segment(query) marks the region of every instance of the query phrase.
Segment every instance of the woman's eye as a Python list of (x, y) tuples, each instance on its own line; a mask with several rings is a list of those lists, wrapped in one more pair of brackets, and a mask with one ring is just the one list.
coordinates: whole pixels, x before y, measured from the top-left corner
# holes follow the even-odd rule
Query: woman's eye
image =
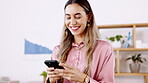
[(66, 17), (66, 19), (70, 19), (72, 17)]
[(77, 19), (78, 19), (82, 18), (79, 16), (74, 17)]

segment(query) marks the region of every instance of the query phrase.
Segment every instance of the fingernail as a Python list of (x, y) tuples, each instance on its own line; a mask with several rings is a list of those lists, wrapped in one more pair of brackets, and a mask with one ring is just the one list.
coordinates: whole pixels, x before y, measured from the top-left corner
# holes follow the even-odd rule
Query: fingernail
[(58, 72), (58, 69), (55, 69), (56, 72)]
[(47, 68), (47, 70), (54, 70), (54, 68)]
[(63, 65), (63, 63), (59, 63), (59, 65)]

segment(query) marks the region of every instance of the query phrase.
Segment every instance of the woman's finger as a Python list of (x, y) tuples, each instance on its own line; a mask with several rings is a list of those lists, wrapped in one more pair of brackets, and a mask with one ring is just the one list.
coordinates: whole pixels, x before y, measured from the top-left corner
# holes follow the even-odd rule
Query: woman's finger
[(55, 69), (55, 73), (56, 71), (58, 75), (62, 76), (64, 74), (72, 74), (72, 71), (70, 70), (66, 70), (68, 69), (64, 70), (66, 69)]
[(47, 71), (54, 71), (54, 68), (52, 67), (48, 68), (47, 67)]
[(62, 77), (69, 80), (73, 81), (73, 76), (75, 75), (69, 74), (64, 74)]
[(50, 75), (47, 77), (52, 78), (59, 78), (61, 76), (55, 75)]
[(48, 75), (57, 75), (57, 72), (48, 72)]
[(61, 66), (65, 67), (69, 69), (73, 69), (75, 67), (62, 63), (60, 63), (59, 66)]
[(48, 75), (55, 75), (59, 72), (55, 71), (55, 69), (53, 68), (49, 68), (47, 69)]

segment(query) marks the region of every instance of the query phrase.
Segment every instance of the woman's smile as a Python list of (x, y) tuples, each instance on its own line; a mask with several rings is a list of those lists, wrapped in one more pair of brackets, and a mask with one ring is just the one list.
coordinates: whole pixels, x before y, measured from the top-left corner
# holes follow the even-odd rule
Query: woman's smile
[(81, 26), (71, 26), (69, 27), (73, 30), (71, 31), (77, 31), (80, 27)]

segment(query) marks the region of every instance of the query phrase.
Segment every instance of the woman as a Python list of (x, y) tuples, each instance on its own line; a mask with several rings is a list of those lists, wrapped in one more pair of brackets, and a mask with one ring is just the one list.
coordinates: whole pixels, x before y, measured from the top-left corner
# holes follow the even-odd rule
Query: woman
[(65, 15), (65, 21), (63, 30), (62, 37), (60, 44), (54, 48), (52, 56), (52, 60), (58, 60), (60, 63), (61, 61), (60, 66), (62, 66), (66, 69), (60, 69), (48, 68), (48, 75), (46, 83), (50, 82), (51, 83), (100, 83), (114, 83), (114, 56), (111, 45), (105, 41), (101, 40), (99, 40), (97, 29), (95, 25), (94, 17), (93, 12), (88, 1), (86, 0), (69, 0), (66, 4), (64, 9)]

